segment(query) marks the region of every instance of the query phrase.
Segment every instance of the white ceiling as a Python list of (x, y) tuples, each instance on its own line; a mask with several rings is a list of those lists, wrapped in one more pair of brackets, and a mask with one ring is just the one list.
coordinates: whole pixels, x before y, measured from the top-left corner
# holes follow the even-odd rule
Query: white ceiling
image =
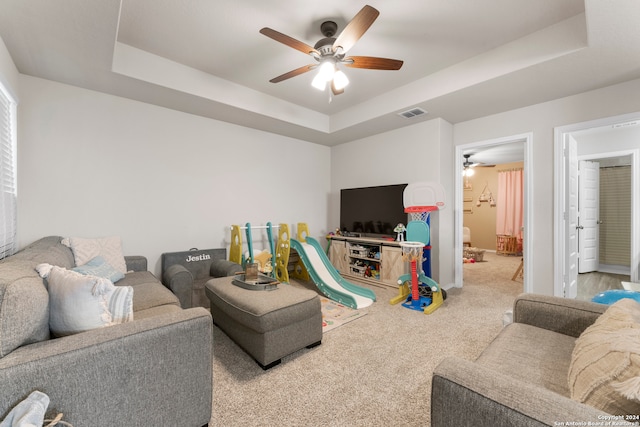
[(492, 146), (466, 150), (462, 153), (469, 156), (469, 161), (477, 165), (484, 166), (492, 166), (515, 162), (524, 161), (524, 140), (520, 141), (515, 141)]
[[(310, 87), (313, 71), (273, 85), (269, 79), (315, 61), (310, 57), (260, 34), (261, 27), (269, 27), (311, 45), (321, 38), (319, 24), (327, 18), (338, 22), (339, 32), (366, 3), (331, 0), (318, 1), (210, 0), (0, 0), (0, 33), (20, 73), (27, 74), (331, 146), (437, 117), (455, 123), (614, 84), (640, 77), (640, 1), (634, 0), (399, 0), (394, 1), (368, 0), (368, 4), (380, 10), (380, 16), (348, 54), (402, 59), (405, 63), (400, 71), (344, 69), (351, 82), (345, 92), (329, 101), (328, 94)], [(419, 106), (430, 113), (411, 120), (399, 117), (398, 112)]]

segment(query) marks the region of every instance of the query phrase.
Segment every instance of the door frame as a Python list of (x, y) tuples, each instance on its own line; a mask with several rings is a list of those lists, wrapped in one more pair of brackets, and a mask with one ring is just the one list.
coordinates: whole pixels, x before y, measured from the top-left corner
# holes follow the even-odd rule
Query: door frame
[[(566, 225), (565, 202), (568, 183), (566, 178), (565, 155), (564, 141), (574, 132), (594, 128), (618, 125), (628, 122), (640, 120), (640, 112), (593, 120), (554, 128), (554, 255), (554, 296), (565, 297), (565, 285), (568, 280), (566, 276), (568, 258), (566, 254), (565, 240), (566, 236)], [(631, 203), (632, 209), (631, 238), (631, 260), (630, 271), (631, 281), (638, 281), (638, 271), (640, 263), (640, 245), (639, 241), (640, 225), (640, 197), (638, 196), (640, 176), (640, 149), (630, 149), (604, 154), (598, 154), (599, 158), (609, 157), (609, 154), (622, 155), (631, 155), (632, 175)], [(587, 157), (577, 156), (585, 159)]]
[(523, 284), (523, 292), (532, 292), (529, 276), (529, 271), (526, 267), (532, 265), (531, 258), (533, 252), (532, 241), (533, 231), (532, 226), (534, 213), (531, 202), (532, 192), (532, 178), (531, 167), (533, 132), (520, 134), (459, 145), (455, 146), (455, 153), (454, 218), (455, 224), (454, 231), (455, 245), (454, 249), (455, 259), (455, 267), (454, 282), (456, 287), (463, 287), (463, 179), (462, 175), (463, 169), (464, 151), (471, 149), (479, 149), (517, 142), (522, 142), (524, 146), (523, 173), (524, 177), (523, 212), (523, 259), (524, 263)]

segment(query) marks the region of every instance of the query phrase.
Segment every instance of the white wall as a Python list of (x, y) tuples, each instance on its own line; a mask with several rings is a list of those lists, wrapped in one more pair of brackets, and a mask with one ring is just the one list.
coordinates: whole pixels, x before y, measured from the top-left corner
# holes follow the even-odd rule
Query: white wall
[(609, 127), (592, 131), (578, 132), (573, 134), (574, 138), (577, 142), (577, 151), (578, 157), (583, 156), (609, 153), (636, 149), (640, 148), (640, 123), (634, 126), (613, 128)]
[(453, 175), (450, 171), (453, 167), (453, 152), (451, 148), (452, 128), (449, 123), (441, 119), (435, 119), (333, 147), (331, 151), (331, 185), (329, 223), (329, 229), (334, 230), (339, 226), (340, 190), (346, 188), (430, 181), (440, 182), (445, 188), (448, 208), (433, 214), (431, 221), (431, 238), (433, 249), (432, 271), (434, 279), (444, 286), (452, 285), (454, 272), (453, 255), (453, 209), (449, 202), (453, 197)]
[(201, 248), (229, 247), (229, 225), (250, 222), (255, 225), (307, 222), (312, 235), (326, 235), (328, 195), (330, 191), (330, 148), (75, 87), (21, 75), (20, 86), (18, 161), (19, 181), (18, 230), (20, 247), (46, 235), (95, 237), (121, 235), (125, 254), (147, 255), (150, 270), (159, 274), (161, 252)]
[(19, 72), (15, 66), (11, 57), (2, 38), (0, 38), (0, 81), (11, 93), (14, 98), (17, 98)]
[(532, 230), (528, 230), (527, 236), (532, 239), (532, 246), (534, 250), (532, 265), (528, 267), (528, 276), (534, 292), (550, 295), (554, 292), (553, 214), (554, 186), (553, 176), (554, 154), (554, 127), (562, 126), (611, 116), (640, 111), (640, 97), (630, 94), (640, 94), (640, 79), (629, 82), (515, 110), (457, 124), (454, 127), (454, 146), (529, 132), (533, 133), (531, 164), (526, 167), (532, 167)]

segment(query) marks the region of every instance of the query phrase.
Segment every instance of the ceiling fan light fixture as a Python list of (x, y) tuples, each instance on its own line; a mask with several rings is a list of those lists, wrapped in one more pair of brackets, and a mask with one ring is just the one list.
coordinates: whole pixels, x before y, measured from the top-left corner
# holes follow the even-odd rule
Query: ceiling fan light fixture
[(336, 74), (336, 65), (334, 61), (330, 59), (322, 61), (318, 68), (318, 72), (314, 78), (312, 82), (312, 86), (319, 90), (324, 91), (328, 82), (331, 82)]
[(328, 60), (321, 62), (318, 73), (318, 77), (321, 77), (326, 83), (332, 80), (336, 71), (335, 62)]
[(333, 80), (333, 84), (336, 90), (340, 91), (344, 89), (349, 83), (349, 79), (348, 78), (344, 72), (340, 70), (338, 70), (334, 75)]
[(312, 81), (312, 86), (317, 89), (321, 91), (324, 91), (326, 87), (327, 82), (319, 72), (314, 78)]

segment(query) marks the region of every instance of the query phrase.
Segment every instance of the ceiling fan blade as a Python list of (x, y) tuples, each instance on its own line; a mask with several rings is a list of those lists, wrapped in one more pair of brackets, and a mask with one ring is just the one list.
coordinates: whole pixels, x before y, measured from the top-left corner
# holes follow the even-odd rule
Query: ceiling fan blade
[(269, 81), (272, 83), (277, 83), (282, 81), (299, 75), (309, 71), (318, 66), (314, 64), (311, 65), (306, 65), (302, 67), (293, 70), (274, 78)]
[[(360, 68), (380, 70), (398, 70), (403, 66), (403, 61), (399, 60), (384, 58), (373, 57), (363, 56), (352, 56), (345, 59), (344, 65), (348, 67), (355, 68)], [(351, 64), (350, 60), (354, 60)]]
[(277, 31), (266, 27), (259, 30), (260, 33), (277, 41), (302, 52), (302, 53), (309, 54), (314, 53), (320, 55), (318, 51), (309, 45)]
[(343, 52), (348, 51), (363, 35), (378, 17), (379, 11), (369, 5), (365, 5), (347, 25), (334, 42), (333, 47), (334, 52), (341, 46)]
[(334, 95), (338, 95), (344, 93), (344, 88), (339, 90), (335, 88), (335, 83), (332, 79), (331, 85), (331, 89)]

